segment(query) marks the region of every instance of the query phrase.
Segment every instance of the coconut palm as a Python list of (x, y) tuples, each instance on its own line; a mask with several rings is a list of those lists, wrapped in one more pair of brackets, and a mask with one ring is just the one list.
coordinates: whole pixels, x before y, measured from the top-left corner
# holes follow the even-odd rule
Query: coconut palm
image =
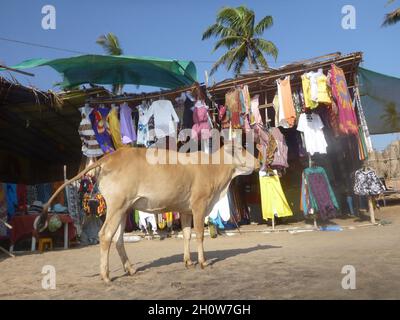
[[(120, 46), (119, 41), (116, 35), (110, 32), (106, 35), (102, 35), (97, 39), (96, 43), (100, 45), (108, 55), (115, 55), (117, 56), (123, 54), (123, 50)], [(123, 85), (121, 84), (113, 84), (112, 87), (112, 92), (115, 94), (121, 94), (122, 92)]]
[(235, 75), (241, 74), (246, 59), (251, 71), (268, 68), (268, 64), (264, 56), (264, 54), (273, 56), (276, 61), (278, 50), (272, 42), (261, 38), (265, 30), (269, 28), (273, 25), (273, 20), (272, 16), (265, 16), (255, 25), (255, 15), (254, 11), (249, 9), (245, 6), (234, 7), (223, 7), (218, 13), (216, 19), (216, 23), (208, 27), (202, 37), (202, 41), (211, 37), (219, 38), (214, 47), (213, 52), (222, 47), (228, 48), (228, 51), (220, 57), (212, 67), (210, 74), (213, 74), (221, 65), (225, 65), (228, 71), (233, 67)]
[[(386, 26), (393, 25), (400, 21), (400, 8), (398, 8), (385, 15), (385, 18), (383, 23), (382, 26)], [(396, 0), (390, 0), (387, 2), (387, 6), (388, 5), (394, 2)]]

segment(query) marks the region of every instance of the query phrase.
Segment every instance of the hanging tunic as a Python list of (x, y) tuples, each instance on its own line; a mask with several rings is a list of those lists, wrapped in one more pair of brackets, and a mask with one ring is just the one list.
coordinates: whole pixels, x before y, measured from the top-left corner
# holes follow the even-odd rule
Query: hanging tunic
[(108, 123), (110, 129), (111, 135), (114, 145), (116, 149), (120, 148), (124, 146), (122, 142), (121, 135), (120, 126), (120, 122), (118, 118), (118, 108), (114, 106), (113, 106), (107, 117)]
[(195, 106), (193, 113), (193, 120), (194, 124), (192, 128), (192, 139), (197, 140), (195, 141), (200, 140), (209, 139), (211, 136), (211, 129), (210, 124), (208, 120), (208, 106), (207, 106), (203, 103), (199, 101), (198, 101)]
[(95, 134), (92, 127), (92, 124), (89, 117), (93, 109), (87, 105), (79, 109), (81, 113), (82, 119), (80, 123), (78, 131), (82, 142), (82, 154), (89, 158), (94, 157), (99, 157), (104, 154), (97, 140), (96, 139)]
[(93, 130), (95, 134), (97, 140), (101, 148), (105, 154), (111, 153), (111, 152), (115, 151), (113, 147), (111, 136), (107, 123), (106, 119), (110, 110), (107, 108), (101, 107), (97, 108), (96, 106), (90, 114), (89, 117), (91, 121)]
[(231, 118), (230, 120), (231, 122), (232, 129), (237, 129), (241, 128), (240, 121), (241, 104), (240, 101), (239, 90), (234, 90), (227, 93), (226, 92), (225, 99), (225, 104), (229, 110)]
[(292, 216), (293, 214), (282, 189), (279, 177), (277, 175), (273, 176), (259, 176), (261, 199), (262, 211), (262, 215), (265, 220), (271, 219), (275, 216), (279, 217), (283, 217)]
[(318, 103), (317, 102), (312, 100), (311, 91), (311, 82), (309, 78), (308, 74), (303, 74), (301, 77), (302, 81), (303, 95), (304, 96), (305, 108), (312, 109), (314, 109), (318, 107)]
[(135, 141), (136, 141), (136, 135), (134, 125), (132, 119), (132, 111), (128, 104), (125, 103), (120, 106), (120, 121), (121, 127), (120, 127), (122, 143), (125, 144), (129, 144)]
[(275, 153), (273, 162), (271, 164), (272, 167), (275, 167), (288, 168), (289, 166), (287, 161), (288, 147), (286, 143), (285, 138), (279, 129), (279, 128), (274, 127), (276, 128), (271, 128), (270, 132), (274, 138), (277, 144), (277, 148)]
[(347, 82), (344, 73), (342, 69), (333, 64), (332, 63), (330, 73), (328, 76), (328, 80), (330, 83), (332, 94), (336, 102), (338, 109), (339, 130), (342, 135), (358, 134), (358, 127), (356, 115), (354, 109), (349, 91), (347, 86)]
[(149, 131), (147, 119), (147, 114), (148, 108), (144, 105), (142, 104), (138, 106), (139, 119), (138, 119), (137, 140), (137, 144), (141, 145), (148, 146), (149, 140)]
[(278, 118), (279, 122), (277, 126), (281, 126), (285, 128), (290, 128), (294, 126), (296, 119), (296, 113), (294, 107), (291, 88), (290, 83), (290, 79), (291, 78), (287, 77), (283, 80), (278, 79), (277, 82), (278, 89), (279, 105)]

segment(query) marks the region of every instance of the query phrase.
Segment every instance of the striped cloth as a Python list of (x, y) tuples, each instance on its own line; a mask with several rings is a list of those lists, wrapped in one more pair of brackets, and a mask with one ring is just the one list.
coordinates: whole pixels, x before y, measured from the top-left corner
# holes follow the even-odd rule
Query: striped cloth
[(103, 152), (95, 136), (89, 116), (93, 109), (86, 104), (85, 106), (79, 109), (81, 113), (82, 117), (79, 127), (78, 131), (81, 138), (82, 144), (82, 153), (87, 157), (99, 157), (103, 155)]

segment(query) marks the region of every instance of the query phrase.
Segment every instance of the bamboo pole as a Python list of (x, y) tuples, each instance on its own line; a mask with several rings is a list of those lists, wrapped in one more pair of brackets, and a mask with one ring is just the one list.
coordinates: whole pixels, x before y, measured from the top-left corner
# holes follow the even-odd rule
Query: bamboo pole
[(373, 200), (371, 196), (369, 196), (368, 199), (368, 203), (370, 218), (370, 220), (372, 224), (376, 224), (375, 217), (374, 207), (373, 204)]

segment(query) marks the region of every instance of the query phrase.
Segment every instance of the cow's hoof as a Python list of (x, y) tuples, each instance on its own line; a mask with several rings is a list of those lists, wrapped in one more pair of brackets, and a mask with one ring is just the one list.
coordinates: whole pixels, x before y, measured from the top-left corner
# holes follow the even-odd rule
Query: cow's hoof
[(111, 283), (111, 280), (108, 274), (108, 273), (106, 274), (101, 274), (101, 277), (104, 282), (104, 283), (108, 284)]
[(201, 269), (205, 269), (208, 265), (209, 267), (209, 263), (206, 261), (202, 262), (199, 262)]
[(192, 268), (194, 267), (194, 263), (190, 260), (186, 260), (185, 262), (185, 266), (187, 269)]
[(125, 271), (131, 276), (135, 275), (137, 271), (136, 269), (132, 267), (127, 267)]

